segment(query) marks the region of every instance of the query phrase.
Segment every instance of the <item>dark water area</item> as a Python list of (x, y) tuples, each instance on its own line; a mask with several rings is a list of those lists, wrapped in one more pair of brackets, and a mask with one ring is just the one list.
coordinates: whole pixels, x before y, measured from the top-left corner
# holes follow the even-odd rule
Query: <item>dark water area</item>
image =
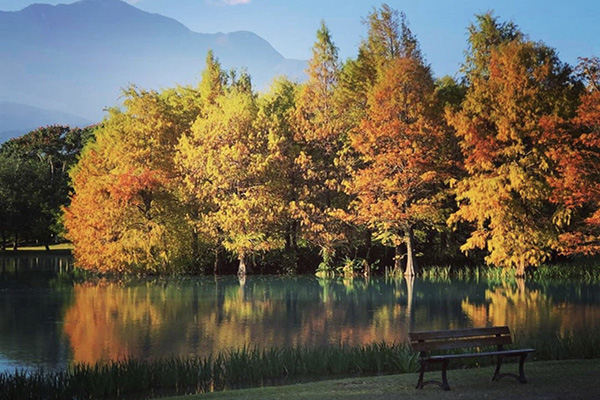
[(509, 325), (516, 335), (566, 335), (600, 327), (600, 291), (598, 285), (571, 281), (567, 283), (519, 282), (507, 283), (479, 280), (456, 280), (437, 282), (414, 280), (386, 281), (383, 277), (325, 280), (310, 276), (289, 277), (269, 276), (249, 276), (243, 282), (234, 277), (192, 277), (130, 280), (123, 282), (106, 281), (74, 282), (67, 273), (73, 261), (67, 256), (19, 257), (0, 257), (0, 371), (27, 368), (61, 369), (74, 362), (92, 363), (101, 360), (115, 360), (130, 356), (145, 359), (172, 356), (203, 356), (220, 351), (244, 346), (273, 347), (296, 345), (313, 347), (331, 344), (361, 345), (376, 342), (404, 342), (411, 330), (433, 330), (480, 326)]

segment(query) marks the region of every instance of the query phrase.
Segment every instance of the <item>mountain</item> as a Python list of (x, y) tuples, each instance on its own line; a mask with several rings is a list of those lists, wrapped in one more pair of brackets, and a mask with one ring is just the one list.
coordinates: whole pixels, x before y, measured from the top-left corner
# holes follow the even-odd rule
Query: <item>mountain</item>
[(51, 124), (66, 125), (74, 127), (77, 126), (82, 127), (91, 125), (92, 121), (85, 118), (70, 114), (13, 103), (0, 101), (0, 144), (13, 137), (19, 136), (29, 132), (39, 127)]
[[(132, 84), (148, 89), (158, 89), (179, 84), (196, 84), (204, 67), (206, 52), (212, 49), (224, 68), (245, 68), (251, 74), (255, 87), (264, 89), (275, 75), (287, 75), (294, 79), (302, 79), (306, 62), (286, 59), (266, 41), (254, 33), (243, 31), (228, 33), (206, 34), (193, 32), (177, 21), (160, 15), (145, 12), (120, 0), (83, 0), (69, 5), (33, 4), (18, 12), (0, 12), (0, 101), (26, 105), (40, 109), (56, 110), (97, 122), (104, 116), (104, 109), (118, 104), (122, 88)], [(6, 125), (6, 112), (0, 112), (0, 132), (10, 130)]]

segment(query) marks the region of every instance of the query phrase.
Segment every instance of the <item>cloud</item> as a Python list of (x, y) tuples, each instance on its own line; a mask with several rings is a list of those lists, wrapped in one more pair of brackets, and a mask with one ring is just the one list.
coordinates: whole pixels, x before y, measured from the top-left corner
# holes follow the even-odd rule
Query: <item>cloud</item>
[(243, 4), (248, 4), (253, 0), (206, 0), (208, 4), (215, 5), (220, 5), (233, 6)]

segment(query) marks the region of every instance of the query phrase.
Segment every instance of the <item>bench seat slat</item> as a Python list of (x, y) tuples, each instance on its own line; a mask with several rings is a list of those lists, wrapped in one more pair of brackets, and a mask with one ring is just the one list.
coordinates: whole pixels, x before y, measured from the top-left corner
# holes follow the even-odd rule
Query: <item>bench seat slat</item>
[(454, 354), (440, 355), (430, 356), (422, 358), (423, 360), (436, 361), (440, 361), (448, 359), (452, 359), (469, 358), (483, 356), (497, 356), (501, 355), (508, 356), (515, 356), (527, 353), (535, 352), (535, 349), (515, 349), (513, 350), (494, 351), (475, 353)]
[(500, 345), (507, 345), (512, 344), (512, 340), (510, 336), (503, 336), (497, 337), (494, 336), (490, 337), (480, 337), (463, 339), (445, 340), (435, 340), (424, 342), (416, 342), (411, 343), (413, 350), (418, 351), (449, 350), (459, 348), (478, 347)]
[(426, 340), (459, 338), (480, 336), (497, 335), (510, 335), (510, 329), (506, 326), (498, 326), (500, 327), (478, 328), (473, 328), (439, 331), (433, 331), (411, 332), (409, 334), (410, 341)]

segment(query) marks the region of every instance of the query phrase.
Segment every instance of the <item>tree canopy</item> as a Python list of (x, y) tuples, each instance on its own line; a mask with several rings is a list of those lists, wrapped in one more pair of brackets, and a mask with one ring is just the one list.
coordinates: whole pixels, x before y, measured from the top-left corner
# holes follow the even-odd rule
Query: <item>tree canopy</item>
[[(600, 186), (598, 167), (600, 160), (600, 63), (596, 57), (584, 59), (576, 69), (562, 62), (554, 50), (527, 37), (513, 22), (503, 22), (490, 13), (478, 15), (470, 28), (462, 77), (435, 79), (404, 14), (382, 4), (364, 19), (368, 33), (357, 49), (357, 57), (340, 63), (332, 35), (324, 22), (319, 26), (307, 69), (307, 81), (298, 84), (279, 77), (266, 92), (257, 94), (245, 72), (225, 71), (210, 51), (198, 85), (151, 91), (127, 88), (123, 107), (113, 109), (96, 132), (96, 140), (87, 144), (71, 173), (72, 193), (64, 215), (67, 237), (74, 243), (78, 263), (87, 269), (146, 272), (209, 271), (221, 273), (232, 259), (240, 276), (253, 269), (268, 272), (313, 271), (320, 258), (320, 269), (330, 271), (343, 262), (352, 268), (356, 259), (366, 271), (374, 256), (395, 268), (410, 276), (418, 272), (417, 263), (448, 262), (466, 252), (471, 260), (516, 269), (518, 275), (552, 257), (600, 252)], [(0, 179), (13, 183), (16, 176), (40, 175), (39, 169), (66, 171), (75, 161), (57, 158), (56, 150), (65, 157), (71, 152), (65, 143), (59, 152), (51, 146), (42, 151), (24, 144), (6, 146), (0, 159)], [(27, 203), (15, 204), (9, 195), (1, 196), (2, 210), (29, 210)], [(2, 233), (10, 223), (8, 216), (0, 222)], [(43, 191), (43, 185), (34, 185), (31, 194)], [(73, 138), (76, 149), (86, 140)]]

